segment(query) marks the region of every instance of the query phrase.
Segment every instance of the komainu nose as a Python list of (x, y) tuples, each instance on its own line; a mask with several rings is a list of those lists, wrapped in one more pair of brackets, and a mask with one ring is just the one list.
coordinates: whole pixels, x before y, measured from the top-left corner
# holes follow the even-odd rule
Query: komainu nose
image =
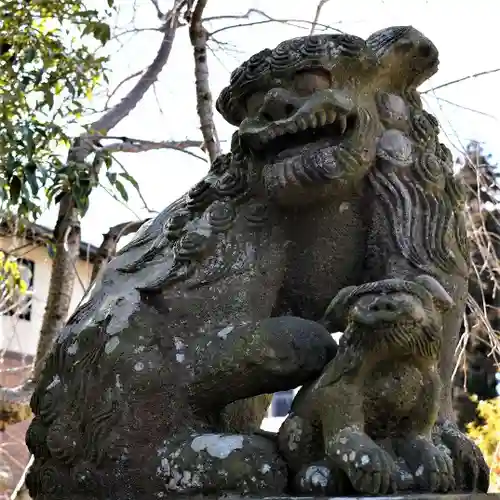
[(270, 90), (266, 95), (262, 106), (258, 114), (266, 121), (271, 122), (288, 118), (296, 113), (300, 107), (301, 100), (291, 92), (281, 88), (276, 88)]
[(368, 309), (373, 312), (394, 312), (398, 310), (398, 305), (395, 301), (385, 297), (381, 297), (376, 299), (369, 305)]
[(369, 295), (360, 298), (354, 307), (352, 313), (352, 319), (358, 323), (371, 326), (386, 322), (396, 322), (406, 317), (408, 313), (408, 309), (405, 303), (394, 299), (394, 297), (379, 296), (375, 297)]

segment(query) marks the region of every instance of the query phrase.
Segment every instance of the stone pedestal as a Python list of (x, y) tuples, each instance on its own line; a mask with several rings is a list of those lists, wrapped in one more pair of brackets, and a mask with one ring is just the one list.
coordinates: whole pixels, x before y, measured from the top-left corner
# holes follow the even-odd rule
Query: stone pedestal
[[(237, 495), (225, 495), (217, 497), (217, 500), (375, 500), (373, 499), (382, 500), (500, 500), (500, 493), (492, 493), (488, 494), (480, 493), (467, 493), (465, 494), (419, 494), (397, 495), (370, 497), (366, 496), (330, 497), (281, 496), (265, 497), (244, 497)], [(210, 497), (204, 496), (203, 499), (206, 500)]]

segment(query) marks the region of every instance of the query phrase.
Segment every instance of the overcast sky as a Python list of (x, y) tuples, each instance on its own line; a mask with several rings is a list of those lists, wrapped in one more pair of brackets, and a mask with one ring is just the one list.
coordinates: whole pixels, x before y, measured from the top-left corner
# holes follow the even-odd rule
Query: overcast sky
[[(406, 2), (399, 0), (331, 0), (323, 9), (320, 22), (331, 25), (345, 32), (364, 37), (386, 26), (411, 24), (433, 40), (440, 52), (440, 70), (431, 80), (422, 86), (424, 90), (467, 75), (500, 68), (498, 49), (498, 25), (497, 2), (490, 0), (413, 0)], [(111, 134), (151, 140), (201, 139), (196, 111), (192, 52), (186, 28), (178, 30), (171, 55), (154, 92), (149, 92), (144, 100)], [(500, 81), (500, 72), (453, 85), (426, 95), (427, 108), (438, 117), (444, 130), (443, 137), (456, 155), (470, 138), (484, 142), (487, 151), (500, 158), (499, 132), (500, 102), (498, 92)], [(182, 194), (206, 172), (208, 164), (182, 153), (173, 151), (157, 151), (138, 154), (123, 154), (118, 157), (137, 181), (150, 208), (160, 210)], [(210, 80), (214, 98), (227, 83), (231, 71), (253, 53), (267, 47), (272, 48), (282, 40), (307, 34), (308, 30), (276, 23), (222, 31), (216, 38), (227, 45), (225, 50), (212, 44), (216, 54), (209, 54)], [(90, 209), (82, 224), (82, 237), (86, 241), (99, 245), (103, 233), (112, 225), (148, 215), (139, 197), (133, 194), (127, 205), (115, 201), (104, 188), (100, 188), (92, 195)], [(242, 14), (251, 8), (259, 9), (276, 18), (313, 20), (316, 1), (266, 0), (209, 0), (206, 16)], [(151, 31), (141, 31), (112, 57), (111, 86), (118, 84), (125, 77), (147, 66), (154, 57), (162, 35)], [(151, 0), (115, 0), (121, 7), (119, 20), (122, 27), (133, 17), (135, 4), (135, 26), (141, 28), (157, 27), (159, 23)], [(233, 129), (216, 112), (216, 125), (225, 151)], [(211, 31), (232, 24), (247, 22), (242, 20), (221, 20), (208, 25)], [(55, 223), (56, 210), (49, 210), (38, 222), (51, 226)], [(173, 0), (159, 0), (159, 5), (166, 11)], [(135, 80), (121, 89), (126, 92)], [(97, 99), (93, 104), (97, 107), (103, 103)], [(250, 21), (263, 19), (254, 15)]]

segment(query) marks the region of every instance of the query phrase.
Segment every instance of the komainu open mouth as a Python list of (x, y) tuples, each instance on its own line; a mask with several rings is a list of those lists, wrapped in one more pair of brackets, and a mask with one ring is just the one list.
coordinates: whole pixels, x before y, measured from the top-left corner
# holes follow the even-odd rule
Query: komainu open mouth
[(339, 144), (348, 138), (356, 128), (357, 118), (354, 112), (348, 114), (322, 110), (308, 115), (298, 114), (285, 120), (276, 122), (259, 133), (259, 140), (254, 142), (253, 148), (255, 155), (265, 160), (279, 160), (287, 157), (299, 155), (299, 153)]

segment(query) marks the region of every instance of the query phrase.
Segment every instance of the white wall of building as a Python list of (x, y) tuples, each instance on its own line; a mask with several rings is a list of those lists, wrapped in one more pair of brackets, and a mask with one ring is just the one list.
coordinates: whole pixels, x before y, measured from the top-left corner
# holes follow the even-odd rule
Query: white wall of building
[[(52, 266), (52, 261), (45, 246), (28, 245), (24, 246), (26, 242), (19, 238), (0, 237), (0, 250), (15, 253), (19, 257), (32, 261), (34, 265), (33, 294), (31, 308), (31, 318), (28, 320), (8, 315), (0, 315), (0, 351), (8, 350), (30, 355), (35, 355), (41, 325), (45, 309)], [(89, 285), (92, 269), (92, 265), (80, 259), (76, 265), (78, 274), (85, 288)], [(74, 288), (70, 311), (70, 315), (83, 297), (84, 290), (78, 279), (76, 278)]]

